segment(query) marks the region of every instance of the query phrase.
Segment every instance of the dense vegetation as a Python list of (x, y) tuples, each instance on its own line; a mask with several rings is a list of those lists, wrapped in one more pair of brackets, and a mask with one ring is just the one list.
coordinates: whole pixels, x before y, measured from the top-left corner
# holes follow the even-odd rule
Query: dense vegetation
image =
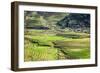
[(90, 28), (90, 15), (88, 14), (70, 13), (66, 13), (46, 12), (42, 12), (36, 11), (38, 12), (30, 11), (25, 11), (24, 14), (24, 27), (25, 25), (24, 35), (25, 43), (24, 41), (25, 52), (24, 56), (25, 54), (24, 60), (27, 61), (38, 61), (51, 60), (68, 59), (85, 59), (90, 58), (90, 42), (89, 40), (90, 36), (89, 32)]

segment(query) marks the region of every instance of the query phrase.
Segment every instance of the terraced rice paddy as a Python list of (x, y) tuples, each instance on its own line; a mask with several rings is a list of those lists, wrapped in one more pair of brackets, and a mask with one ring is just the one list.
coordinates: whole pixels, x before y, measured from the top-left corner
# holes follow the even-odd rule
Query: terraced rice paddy
[(90, 35), (86, 33), (82, 33), (70, 32), (65, 32), (67, 33), (63, 32), (63, 33), (55, 31), (45, 30), (27, 30), (29, 31), (25, 31), (25, 33), (24, 40), (25, 38), (24, 45), (25, 50), (24, 52), (24, 56), (25, 54), (24, 59), (26, 61), (41, 61), (56, 60), (67, 59), (65, 60), (70, 59), (86, 59), (90, 58)]

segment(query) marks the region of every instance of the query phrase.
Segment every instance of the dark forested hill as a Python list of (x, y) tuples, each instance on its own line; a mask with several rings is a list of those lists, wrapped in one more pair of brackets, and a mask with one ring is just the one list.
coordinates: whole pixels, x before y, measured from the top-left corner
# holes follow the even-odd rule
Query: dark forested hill
[(62, 26), (60, 27), (64, 28), (68, 27), (73, 29), (76, 28), (83, 28), (84, 27), (89, 28), (90, 26), (90, 15), (88, 14), (82, 14), (74, 13), (70, 13), (69, 15), (64, 17), (63, 19), (58, 22), (57, 21), (57, 25)]

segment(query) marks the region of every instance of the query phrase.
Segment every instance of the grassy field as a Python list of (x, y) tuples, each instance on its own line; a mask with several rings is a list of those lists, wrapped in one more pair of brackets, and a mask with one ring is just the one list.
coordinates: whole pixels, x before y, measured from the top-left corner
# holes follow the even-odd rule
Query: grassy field
[(25, 34), (24, 37), (25, 41), (24, 42), (24, 49), (25, 47), (24, 53), (25, 57), (24, 55), (24, 60), (27, 61), (43, 61), (54, 60), (69, 59), (86, 59), (90, 58), (90, 35), (86, 33), (82, 33), (70, 32), (61, 32), (50, 30), (28, 30), (23, 33)]

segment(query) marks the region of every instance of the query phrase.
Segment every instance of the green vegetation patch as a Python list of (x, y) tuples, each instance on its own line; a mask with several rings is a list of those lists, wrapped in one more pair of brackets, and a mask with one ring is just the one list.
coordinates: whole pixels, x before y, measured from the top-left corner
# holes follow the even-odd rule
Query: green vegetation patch
[(88, 48), (79, 48), (77, 49), (63, 49), (64, 52), (66, 52), (68, 57), (66, 58), (71, 59), (86, 59), (90, 58), (90, 49)]
[(52, 60), (56, 60), (57, 58), (57, 49), (55, 48), (53, 48), (45, 46), (39, 46), (36, 44), (30, 43), (32, 42), (29, 42), (25, 43), (25, 55), (24, 53), (25, 57), (25, 61), (39, 61)]

